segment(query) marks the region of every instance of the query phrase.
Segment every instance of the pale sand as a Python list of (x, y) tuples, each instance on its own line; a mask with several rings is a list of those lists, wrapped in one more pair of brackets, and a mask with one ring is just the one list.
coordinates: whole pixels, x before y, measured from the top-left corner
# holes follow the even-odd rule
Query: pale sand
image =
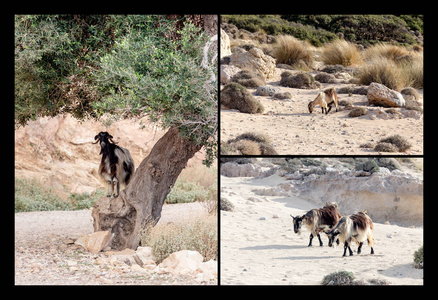
[[(235, 206), (235, 210), (231, 212), (221, 211), (221, 232), (220, 257), (221, 267), (220, 284), (225, 285), (319, 285), (325, 275), (334, 272), (344, 270), (353, 272), (357, 279), (383, 279), (394, 285), (423, 285), (423, 270), (413, 268), (413, 254), (423, 243), (423, 229), (404, 227), (374, 223), (375, 255), (370, 255), (370, 247), (365, 243), (360, 254), (356, 254), (357, 246), (352, 246), (353, 256), (342, 257), (343, 247), (330, 248), (325, 234), (320, 235), (325, 246), (320, 247), (317, 237), (313, 241), (313, 247), (307, 247), (310, 233), (304, 228), (300, 236), (293, 232), (292, 219), (289, 214), (299, 215), (310, 209), (315, 208), (314, 204), (295, 197), (258, 196), (251, 192), (252, 189), (279, 185), (283, 178), (275, 175), (264, 179), (245, 178), (241, 177), (231, 178), (221, 176), (222, 197), (229, 199)], [(260, 220), (263, 216), (267, 220)]]

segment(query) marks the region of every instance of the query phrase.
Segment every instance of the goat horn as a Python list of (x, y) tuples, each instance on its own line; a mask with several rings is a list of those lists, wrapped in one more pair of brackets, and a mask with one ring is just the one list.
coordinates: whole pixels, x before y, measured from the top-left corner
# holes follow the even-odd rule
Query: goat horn
[(93, 138), (97, 141), (93, 142), (91, 143), (94, 144), (98, 143), (100, 139), (99, 136), (95, 136), (95, 138)]
[(110, 141), (114, 144), (118, 144), (118, 142), (114, 142), (111, 137), (110, 139), (109, 137), (109, 141)]

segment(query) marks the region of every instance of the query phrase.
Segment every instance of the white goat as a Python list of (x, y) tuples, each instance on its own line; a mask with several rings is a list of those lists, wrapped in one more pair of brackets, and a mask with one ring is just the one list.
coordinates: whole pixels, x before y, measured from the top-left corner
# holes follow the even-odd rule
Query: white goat
[(371, 248), (371, 254), (374, 254), (373, 245), (374, 245), (373, 230), (373, 223), (370, 217), (368, 216), (366, 210), (352, 215), (342, 217), (337, 224), (331, 231), (327, 233), (329, 240), (329, 246), (331, 247), (335, 238), (339, 238), (340, 242), (344, 243), (344, 251), (343, 256), (346, 256), (346, 251), (348, 247), (350, 257), (353, 253), (350, 247), (351, 241), (354, 240), (359, 246), (357, 252), (359, 254), (361, 253), (361, 249), (364, 241), (367, 240), (368, 244)]

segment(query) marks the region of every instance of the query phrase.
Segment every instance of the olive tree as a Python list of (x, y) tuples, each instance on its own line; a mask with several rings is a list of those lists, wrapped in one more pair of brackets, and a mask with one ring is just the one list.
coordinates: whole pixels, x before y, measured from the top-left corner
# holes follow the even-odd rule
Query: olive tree
[[(137, 116), (146, 116), (167, 131), (137, 168), (130, 183), (118, 198), (101, 198), (93, 207), (94, 231), (107, 230), (114, 233), (109, 245), (114, 249), (135, 248), (139, 245), (139, 232), (145, 225), (154, 224), (160, 219), (162, 206), (176, 179), (191, 157), (204, 146), (206, 153), (205, 165), (210, 166), (217, 155), (217, 16), (195, 16), (172, 17), (149, 15), (138, 16), (101, 16), (92, 22), (82, 16), (76, 18), (48, 16), (36, 22), (34, 18), (16, 18), (16, 106), (16, 124), (25, 124), (28, 119), (38, 116), (71, 112), (79, 118), (111, 116), (115, 118), (129, 118)], [(209, 28), (210, 36), (203, 29), (202, 24), (216, 24)], [(45, 26), (46, 33), (39, 32), (37, 26)], [(40, 39), (46, 39), (47, 45)]]

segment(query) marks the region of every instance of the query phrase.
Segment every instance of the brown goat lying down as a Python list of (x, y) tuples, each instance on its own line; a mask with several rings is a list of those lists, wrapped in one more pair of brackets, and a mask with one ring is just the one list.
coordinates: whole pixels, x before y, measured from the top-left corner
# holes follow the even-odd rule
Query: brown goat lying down
[(351, 241), (355, 241), (359, 246), (357, 252), (360, 255), (363, 242), (366, 240), (371, 248), (371, 254), (374, 254), (373, 245), (374, 245), (373, 230), (373, 223), (370, 217), (368, 216), (366, 210), (352, 215), (342, 217), (339, 221), (337, 225), (327, 234), (329, 238), (329, 246), (332, 246), (335, 238), (339, 238), (340, 242), (344, 243), (344, 251), (343, 256), (346, 256), (346, 251), (348, 247), (350, 257), (352, 255), (354, 255), (350, 247)]
[(311, 232), (310, 236), (309, 247), (312, 246), (312, 241), (314, 236), (317, 236), (321, 247), (323, 244), (319, 233), (322, 231), (327, 232), (333, 228), (338, 222), (342, 217), (338, 211), (336, 202), (330, 203), (327, 202), (323, 208), (317, 209), (313, 209), (309, 211), (304, 215), (295, 217), (291, 215), (293, 219), (294, 228), (294, 232), (300, 234), (302, 223), (306, 226), (307, 230)]

